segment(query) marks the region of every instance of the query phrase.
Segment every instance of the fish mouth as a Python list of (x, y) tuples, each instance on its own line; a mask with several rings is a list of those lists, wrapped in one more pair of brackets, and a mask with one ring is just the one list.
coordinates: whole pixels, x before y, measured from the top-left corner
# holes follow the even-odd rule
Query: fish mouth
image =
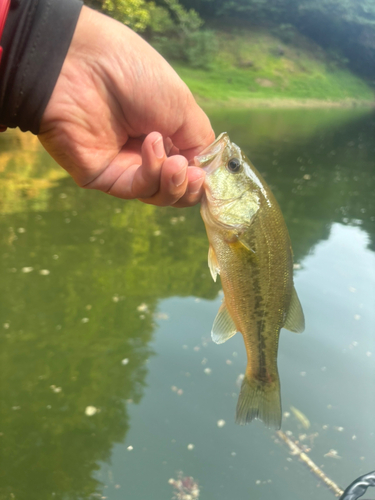
[(202, 151), (199, 155), (195, 156), (194, 161), (195, 166), (202, 168), (208, 174), (213, 171), (216, 167), (213, 161), (217, 157), (221, 158), (222, 155), (230, 141), (228, 134), (226, 132), (222, 132), (217, 138), (214, 142)]

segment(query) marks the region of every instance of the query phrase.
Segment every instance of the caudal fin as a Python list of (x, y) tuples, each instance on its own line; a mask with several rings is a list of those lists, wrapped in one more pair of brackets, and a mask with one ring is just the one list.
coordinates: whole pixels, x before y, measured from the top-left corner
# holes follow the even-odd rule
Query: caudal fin
[(242, 384), (237, 406), (236, 415), (236, 423), (243, 425), (250, 422), (256, 418), (262, 420), (267, 427), (271, 428), (280, 429), (281, 425), (281, 409), (280, 386), (278, 377), (274, 382), (263, 382), (254, 378), (248, 377), (246, 374)]

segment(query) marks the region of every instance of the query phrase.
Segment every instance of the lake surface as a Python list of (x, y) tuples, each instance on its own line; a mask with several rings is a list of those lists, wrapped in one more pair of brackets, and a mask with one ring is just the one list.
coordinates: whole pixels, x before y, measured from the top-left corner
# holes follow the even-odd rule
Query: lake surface
[[(79, 189), (29, 135), (9, 131), (0, 135), (0, 261), (2, 282), (0, 292), (0, 498), (23, 500), (71, 499), (156, 500), (184, 499), (168, 480), (191, 475), (199, 485), (199, 500), (326, 500), (336, 498), (260, 421), (242, 428), (233, 424), (240, 377), (245, 368), (245, 351), (240, 334), (219, 347), (210, 340), (211, 326), (222, 299), (220, 283), (213, 283), (207, 265), (208, 242), (198, 208), (178, 210), (118, 200), (100, 193)], [(306, 316), (306, 331), (300, 336), (282, 329), (278, 359), (284, 416), (282, 428), (341, 489), (357, 477), (375, 468), (375, 114), (355, 110), (268, 110), (234, 111), (210, 111), (215, 132), (228, 131), (232, 140), (240, 145), (265, 177), (280, 204), (291, 235), (296, 264), (295, 283)], [(307, 429), (292, 412), (291, 405), (304, 414), (311, 424)]]

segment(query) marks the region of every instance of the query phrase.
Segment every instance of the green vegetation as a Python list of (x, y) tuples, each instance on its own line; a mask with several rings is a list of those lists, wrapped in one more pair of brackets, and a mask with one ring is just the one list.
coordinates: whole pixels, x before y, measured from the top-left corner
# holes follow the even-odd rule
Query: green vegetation
[(327, 55), (323, 49), (296, 32), (293, 35), (293, 44), (286, 43), (280, 36), (262, 28), (253, 28), (234, 31), (216, 31), (219, 48), (208, 69), (189, 68), (178, 62), (173, 64), (176, 70), (201, 102), (224, 101), (232, 105), (255, 99), (314, 99), (326, 101), (363, 100), (373, 101), (374, 93), (369, 85), (342, 65), (334, 58)]
[(283, 2), (275, 0), (157, 0), (86, 0), (87, 4), (102, 11), (124, 23), (140, 33), (172, 64), (202, 104), (224, 102), (233, 105), (279, 105), (304, 105), (308, 106), (329, 105), (333, 102), (342, 105), (354, 105), (374, 102), (374, 92), (370, 77), (375, 66), (375, 50), (371, 41), (375, 36), (375, 6), (368, 0), (318, 0), (314, 2), (303, 0), (290, 0)]
[(247, 20), (256, 25), (267, 26), (281, 26), (285, 28), (291, 25), (324, 47), (345, 57), (351, 68), (371, 79), (375, 78), (375, 5), (374, 0), (233, 0), (180, 0), (182, 4), (197, 10), (204, 20), (210, 22), (215, 18), (225, 18), (232, 16), (242, 20)]

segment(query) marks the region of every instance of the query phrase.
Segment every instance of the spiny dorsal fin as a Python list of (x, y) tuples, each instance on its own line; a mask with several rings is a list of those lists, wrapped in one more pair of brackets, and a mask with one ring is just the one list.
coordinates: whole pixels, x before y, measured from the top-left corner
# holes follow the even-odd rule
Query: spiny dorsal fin
[(290, 331), (297, 333), (302, 333), (305, 328), (305, 323), (304, 314), (298, 297), (295, 288), (293, 287), (290, 305), (289, 309), (284, 326), (284, 328)]
[(216, 283), (217, 275), (218, 274), (220, 274), (220, 270), (216, 255), (212, 246), (212, 245), (209, 246), (208, 257), (208, 265), (213, 279)]
[(211, 333), (212, 340), (218, 344), (222, 344), (236, 334), (237, 330), (232, 318), (231, 317), (226, 306), (225, 302), (224, 300), (220, 307), (217, 315), (214, 321)]

